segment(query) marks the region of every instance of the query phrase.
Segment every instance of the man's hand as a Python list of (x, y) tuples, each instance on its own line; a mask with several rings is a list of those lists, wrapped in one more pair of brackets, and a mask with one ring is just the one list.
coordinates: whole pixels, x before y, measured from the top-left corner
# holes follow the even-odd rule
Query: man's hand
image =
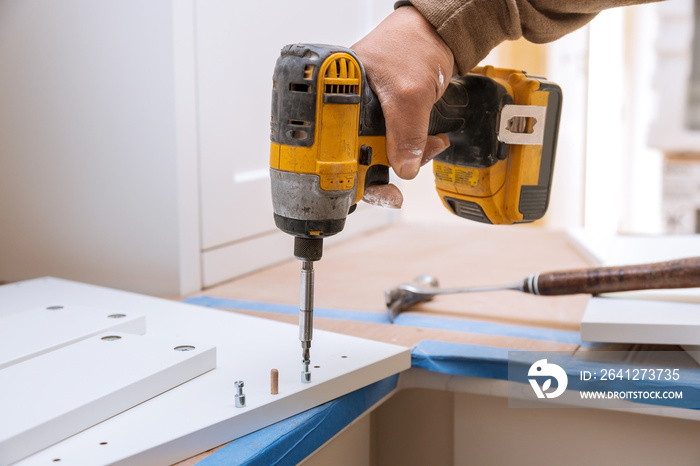
[[(405, 6), (397, 9), (372, 31), (352, 47), (363, 64), (370, 85), (380, 101), (386, 123), (387, 156), (390, 164), (400, 178), (413, 179), (421, 167), (450, 145), (446, 135), (428, 136), (429, 116), (433, 105), (443, 94), (456, 70), (453, 54), (437, 33), (432, 25), (413, 7)], [(397, 188), (389, 189), (385, 187), (381, 193), (368, 193), (368, 197), (379, 197), (384, 205), (397, 204), (389, 198), (400, 194)]]

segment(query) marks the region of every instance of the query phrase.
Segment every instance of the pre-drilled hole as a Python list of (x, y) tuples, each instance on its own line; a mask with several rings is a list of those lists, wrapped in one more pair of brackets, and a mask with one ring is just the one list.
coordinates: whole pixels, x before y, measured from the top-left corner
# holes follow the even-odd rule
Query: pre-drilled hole
[(112, 315), (108, 315), (108, 318), (118, 319), (119, 318), (123, 318), (127, 316), (124, 314), (110, 314)]
[(342, 358), (348, 358), (348, 356), (344, 355), (342, 356), (340, 357)]
[(121, 337), (116, 335), (109, 335), (111, 336), (106, 336), (101, 338), (101, 340), (108, 341), (115, 341), (121, 339)]
[(107, 442), (100, 442), (100, 445), (106, 445), (109, 443)]
[[(58, 310), (63, 309), (63, 306), (57, 305), (53, 305), (55, 306), (49, 306), (45, 309), (50, 310)], [(60, 462), (60, 459), (59, 460)]]

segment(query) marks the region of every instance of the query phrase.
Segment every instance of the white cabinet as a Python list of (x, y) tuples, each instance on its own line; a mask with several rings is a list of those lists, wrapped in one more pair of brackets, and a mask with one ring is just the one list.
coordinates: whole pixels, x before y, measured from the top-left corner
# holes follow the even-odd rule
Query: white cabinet
[[(391, 9), (391, 2), (309, 1), (139, 0), (68, 0), (58, 3), (45, 0), (0, 0), (0, 267), (0, 282), (49, 275), (152, 294), (183, 295), (292, 256), (291, 240), (273, 227), (268, 176), (271, 72), (281, 46), (293, 42), (323, 42), (350, 45)], [(348, 222), (349, 232), (385, 223), (388, 215), (379, 209), (359, 209)]]
[[(350, 45), (362, 35), (366, 28), (367, 4), (342, 1), (312, 0), (301, 2), (278, 0), (263, 3), (218, 0), (196, 2), (197, 95), (198, 99), (203, 267), (203, 283), (208, 286), (250, 270), (251, 266), (257, 268), (291, 255), (292, 240), (276, 230), (272, 219), (268, 170), (270, 102), (273, 68), (282, 46), (294, 42), (320, 42)], [(369, 223), (384, 219), (387, 213), (366, 210), (350, 217), (348, 224), (368, 222), (363, 216), (374, 217)]]

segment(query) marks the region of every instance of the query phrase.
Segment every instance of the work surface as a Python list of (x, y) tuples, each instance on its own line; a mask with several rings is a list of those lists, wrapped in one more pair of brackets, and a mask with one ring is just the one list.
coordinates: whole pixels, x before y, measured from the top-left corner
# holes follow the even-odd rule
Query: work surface
[[(527, 333), (494, 335), (469, 330), (470, 324), (477, 331), (481, 322), (511, 326), (577, 331), (589, 296), (539, 297), (511, 291), (441, 296), (430, 302), (418, 305), (402, 315), (425, 318), (436, 317), (454, 319), (459, 331), (423, 326), (390, 325), (378, 322), (385, 313), (384, 291), (426, 273), (437, 277), (441, 287), (456, 287), (514, 283), (535, 272), (589, 266), (587, 262), (569, 243), (566, 233), (530, 226), (494, 227), (464, 221), (465, 225), (434, 226), (402, 224), (359, 236), (325, 249), (323, 259), (316, 263), (315, 307), (368, 313), (366, 319), (343, 319), (343, 313), (338, 313), (335, 318), (324, 318), (319, 311), (313, 322), (316, 328), (407, 346), (412, 346), (423, 340), (463, 343), (529, 350), (575, 351), (577, 343), (526, 338)], [(299, 305), (299, 261), (292, 260), (208, 290), (202, 294), (212, 297), (293, 305)], [(298, 316), (243, 309), (239, 312), (295, 323)]]
[[(564, 359), (592, 350), (628, 350), (637, 346), (616, 344), (581, 344), (579, 332), (580, 322), (590, 298), (585, 295), (558, 297), (539, 297), (511, 291), (441, 296), (401, 314), (394, 325), (388, 322), (383, 292), (426, 272), (438, 278), (442, 287), (484, 286), (518, 282), (533, 273), (590, 266), (569, 241), (566, 233), (530, 226), (493, 227), (464, 222), (463, 225), (437, 226), (402, 224), (359, 236), (326, 248), (323, 259), (316, 263), (315, 328), (412, 347), (412, 364), (419, 372), (408, 373), (400, 387), (420, 386), (450, 390), (471, 387), (477, 393), (503, 396), (508, 376), (508, 349), (555, 352)], [(299, 261), (291, 260), (205, 291), (202, 296), (190, 298), (191, 302), (293, 323), (297, 322), (299, 291)], [(245, 449), (246, 439), (219, 453), (218, 461), (237, 449)], [(426, 384), (427, 374), (432, 374), (435, 385)]]
[[(0, 465), (55, 463), (74, 465), (117, 464), (170, 464), (298, 414), (390, 377), (411, 367), (408, 349), (321, 331), (316, 332), (314, 342), (319, 351), (314, 361), (312, 383), (301, 383), (297, 326), (53, 278), (42, 278), (1, 286), (0, 294), (0, 341), (12, 351), (0, 351), (0, 381), (4, 396), (0, 408)], [(271, 390), (270, 369), (278, 369), (277, 389)], [(234, 397), (237, 380), (240, 384), (242, 399)], [(131, 325), (120, 325), (121, 319), (131, 320)], [(18, 345), (10, 345), (19, 333)]]

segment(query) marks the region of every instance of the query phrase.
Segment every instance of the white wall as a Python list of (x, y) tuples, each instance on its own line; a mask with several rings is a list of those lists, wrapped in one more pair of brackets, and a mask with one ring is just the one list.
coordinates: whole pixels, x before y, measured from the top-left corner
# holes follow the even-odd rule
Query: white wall
[(650, 137), (667, 138), (671, 135), (659, 133), (652, 126), (652, 119), (659, 110), (651, 82), (657, 65), (654, 44), (657, 40), (658, 6), (653, 4), (605, 11), (591, 24), (591, 34), (589, 70), (585, 226), (587, 230), (599, 233), (612, 233), (618, 231), (630, 233), (659, 233), (661, 228), (661, 154), (648, 146)]
[(173, 60), (173, 31), (171, 2), (130, 0), (94, 2), (83, 1), (1, 0), (0, 5), (0, 215), (0, 280), (9, 281), (40, 275), (53, 275), (90, 282), (108, 283), (115, 287), (157, 293), (171, 293), (179, 279), (178, 172), (173, 158), (176, 142)]

